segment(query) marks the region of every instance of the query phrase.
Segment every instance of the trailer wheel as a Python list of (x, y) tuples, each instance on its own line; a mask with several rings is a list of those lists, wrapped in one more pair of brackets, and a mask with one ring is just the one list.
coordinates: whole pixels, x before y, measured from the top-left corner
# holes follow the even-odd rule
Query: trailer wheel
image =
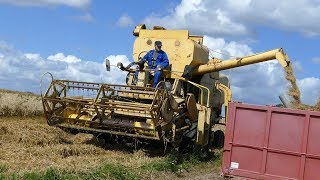
[(213, 147), (218, 148), (223, 148), (224, 144), (224, 140), (225, 136), (224, 137), (224, 132), (220, 130), (218, 130), (214, 132), (214, 136)]

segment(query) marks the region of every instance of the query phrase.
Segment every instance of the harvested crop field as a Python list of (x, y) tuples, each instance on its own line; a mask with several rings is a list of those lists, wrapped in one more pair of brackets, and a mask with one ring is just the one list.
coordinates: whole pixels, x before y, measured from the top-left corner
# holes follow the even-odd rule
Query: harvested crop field
[[(215, 156), (204, 160), (189, 154), (184, 155), (172, 153), (163, 154), (163, 149), (156, 149), (156, 147), (148, 147), (135, 150), (131, 147), (115, 144), (110, 144), (95, 137), (89, 134), (81, 134), (73, 135), (65, 132), (59, 128), (51, 127), (47, 125), (44, 118), (40, 116), (42, 107), (40, 101), (39, 96), (28, 93), (19, 93), (8, 91), (1, 91), (0, 103), (4, 105), (4, 101), (8, 101), (8, 95), (12, 98), (20, 97), (19, 101), (9, 102), (10, 106), (0, 106), (3, 113), (0, 117), (0, 179), (108, 179), (199, 179), (219, 179), (220, 156), (221, 152), (217, 151)], [(28, 109), (32, 109), (32, 113), (28, 114)]]
[[(2, 176), (10, 177), (14, 174), (20, 177), (27, 177), (33, 173), (39, 176), (45, 175), (48, 170), (54, 171), (58, 177), (71, 176), (72, 174), (75, 178), (94, 177), (96, 172), (98, 179), (103, 179), (109, 177), (117, 178), (121, 176), (131, 179), (135, 177), (145, 179), (154, 178), (175, 178), (190, 177), (190, 174), (195, 175), (201, 175), (203, 172), (209, 174), (213, 172), (219, 172), (219, 160), (214, 162), (215, 158), (202, 162), (188, 155), (182, 158), (182, 162), (177, 164), (178, 157), (170, 157), (174, 155), (161, 155), (153, 156), (143, 150), (136, 151), (130, 150), (128, 146), (121, 149), (120, 145), (113, 145), (98, 141), (98, 139), (89, 134), (83, 134), (71, 135), (57, 128), (49, 127), (45, 122), (44, 118), (34, 117), (35, 118), (2, 117), (0, 120), (0, 142), (1, 146), (0, 155), (0, 164), (3, 170)], [(99, 175), (99, 173), (104, 173), (104, 168), (107, 168), (105, 175)], [(113, 172), (113, 169), (120, 172)]]
[(41, 101), (41, 97), (32, 93), (22, 92), (18, 92), (7, 90), (0, 89), (0, 116), (38, 116), (43, 114), (43, 110)]

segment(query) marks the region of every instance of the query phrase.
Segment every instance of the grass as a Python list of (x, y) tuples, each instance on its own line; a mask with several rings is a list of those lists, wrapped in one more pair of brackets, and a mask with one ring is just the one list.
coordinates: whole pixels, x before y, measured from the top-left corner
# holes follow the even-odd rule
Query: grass
[(14, 179), (37, 180), (65, 180), (88, 179), (113, 179), (132, 180), (139, 179), (139, 177), (133, 173), (132, 172), (131, 170), (127, 168), (122, 165), (116, 164), (109, 164), (107, 163), (102, 165), (98, 169), (94, 170), (91, 172), (81, 172), (61, 171), (54, 168), (49, 168), (45, 171), (43, 172), (37, 171), (33, 171), (27, 172), (23, 174), (18, 175), (16, 172), (9, 174), (11, 175), (3, 176), (5, 175), (0, 176), (0, 179)]
[(4, 173), (8, 170), (8, 166), (4, 164), (0, 164), (0, 174)]
[(141, 167), (141, 169), (153, 172), (160, 171), (172, 172), (173, 173), (179, 177), (182, 173), (190, 171), (192, 169), (197, 169), (197, 167), (205, 167), (209, 163), (217, 167), (220, 167), (222, 154), (221, 150), (214, 153), (210, 153), (209, 156), (204, 159), (197, 154), (193, 153), (189, 154), (180, 154), (176, 153), (167, 155), (164, 159), (146, 164)]
[(9, 169), (7, 165), (3, 164), (0, 164), (0, 180), (5, 179), (6, 175), (5, 177), (5, 174), (8, 170)]
[(0, 165), (0, 179), (14, 179), (37, 180), (59, 180), (65, 179), (69, 180), (86, 179), (117, 179), (126, 180), (147, 179), (152, 175), (157, 174), (157, 172), (170, 172), (174, 173), (176, 177), (180, 177), (181, 173), (189, 170), (193, 168), (203, 168), (207, 166), (207, 163), (216, 164), (221, 164), (221, 152), (216, 155), (206, 160), (204, 160), (193, 154), (186, 155), (170, 154), (163, 159), (159, 161), (148, 163), (136, 168), (132, 167), (128, 167), (123, 165), (119, 163), (102, 163), (98, 168), (85, 171), (71, 171), (59, 170), (55, 168), (49, 168), (44, 171), (29, 171), (22, 174), (15, 172), (5, 175), (9, 167), (5, 165)]
[(86, 175), (89, 179), (93, 177), (97, 177), (99, 179), (125, 179), (130, 180), (139, 179), (138, 175), (135, 174), (134, 171), (120, 164), (111, 164), (107, 163), (98, 168), (94, 173), (87, 175)]
[(29, 180), (56, 180), (65, 178), (55, 169), (51, 168), (50, 167), (47, 171), (42, 174), (42, 173), (32, 171), (24, 174), (22, 177), (22, 179)]
[(163, 159), (162, 159), (159, 161), (152, 162), (143, 166), (142, 165), (142, 169), (152, 171), (168, 171), (172, 172), (176, 174), (179, 174), (185, 170), (188, 170), (192, 165), (196, 165), (202, 162), (198, 156), (194, 154), (188, 154), (184, 155), (178, 154), (169, 154)]
[(141, 168), (145, 170), (154, 171), (170, 171), (175, 173), (179, 171), (180, 168), (181, 170), (180, 164), (177, 163), (176, 158), (172, 157), (174, 156), (168, 156), (170, 157), (166, 157), (166, 158), (159, 161), (149, 163), (142, 166)]

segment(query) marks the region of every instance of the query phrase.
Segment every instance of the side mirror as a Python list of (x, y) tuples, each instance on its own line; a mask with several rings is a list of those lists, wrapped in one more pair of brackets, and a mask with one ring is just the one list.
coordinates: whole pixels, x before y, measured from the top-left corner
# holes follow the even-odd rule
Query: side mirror
[(118, 68), (122, 70), (125, 69), (122, 63), (120, 62), (118, 62), (117, 65)]
[(110, 60), (109, 59), (105, 59), (106, 69), (106, 71), (110, 71)]

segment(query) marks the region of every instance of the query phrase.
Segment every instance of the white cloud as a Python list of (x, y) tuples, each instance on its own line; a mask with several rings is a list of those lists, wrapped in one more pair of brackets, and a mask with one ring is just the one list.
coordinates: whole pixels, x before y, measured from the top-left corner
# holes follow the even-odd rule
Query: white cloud
[(160, 25), (172, 29), (188, 29), (192, 32), (196, 34), (203, 34), (219, 36), (220, 35), (242, 35), (248, 33), (248, 29), (243, 25), (231, 20), (226, 12), (219, 8), (214, 5), (217, 2), (215, 1), (208, 7), (204, 1), (198, 0), (182, 0), (181, 4), (178, 5), (172, 13), (168, 15), (163, 17), (152, 14), (143, 21), (149, 26)]
[(131, 18), (131, 17), (125, 14), (121, 16), (118, 20), (116, 24), (117, 26), (122, 27), (129, 27), (134, 25), (134, 22)]
[(205, 34), (213, 36), (220, 36), (241, 35), (253, 33), (254, 29), (257, 25), (264, 26), (302, 33), (305, 35), (310, 36), (320, 35), (320, 12), (320, 0), (297, 0), (293, 1), (287, 0), (280, 1), (276, 0), (262, 1), (245, 0), (241, 1), (227, 0), (218, 0), (214, 1), (210, 0), (182, 0), (180, 4), (176, 6), (174, 10), (170, 12), (163, 12), (164, 16), (152, 14), (143, 21), (149, 26), (160, 25), (168, 28), (181, 29), (189, 29), (192, 33), (201, 34)]
[[(62, 53), (58, 53), (51, 57), (60, 57), (60, 60), (49, 60), (49, 58), (44, 58), (35, 53), (28, 53), (24, 54), (3, 42), (0, 42), (0, 88), (10, 89), (24, 91), (39, 92), (39, 83), (41, 75), (46, 72), (51, 72), (56, 79), (66, 79), (80, 81), (98, 82), (122, 84), (125, 84), (126, 73), (119, 70), (113, 66), (110, 73), (106, 71), (104, 62), (97, 62), (82, 60), (75, 56), (69, 55), (69, 58)], [(271, 61), (253, 65), (237, 68), (230, 70), (226, 70), (222, 72), (230, 77), (234, 100), (247, 103), (262, 104), (275, 104), (279, 103), (278, 96), (282, 94), (287, 90), (288, 84), (284, 77), (284, 72), (280, 64), (275, 61)], [(245, 56), (252, 53), (252, 49), (247, 45), (235, 42), (227, 42), (222, 39), (210, 37), (205, 37), (208, 39), (204, 42), (211, 48), (219, 52), (223, 52), (225, 55), (214, 53), (217, 58), (220, 55), (223, 59), (230, 59), (227, 55)], [(301, 89), (302, 99), (303, 103), (313, 104), (319, 96), (320, 82), (320, 78), (305, 78), (298, 80), (298, 85)], [(118, 61), (126, 65), (130, 63), (128, 58), (124, 55), (111, 55), (105, 58), (109, 59), (112, 65), (116, 65)]]
[(4, 3), (16, 5), (25, 6), (52, 6), (63, 5), (78, 8), (87, 8), (91, 4), (91, 0), (0, 0), (0, 3)]
[(41, 59), (41, 58), (40, 54), (27, 53), (25, 54), (24, 54), (26, 58), (32, 60)]
[[(66, 79), (80, 81), (113, 83), (118, 83), (125, 84), (126, 73), (121, 71), (116, 68), (112, 68), (110, 73), (105, 70), (105, 62), (98, 62), (81, 60), (74, 56), (64, 56), (62, 52), (52, 56), (58, 59), (56, 60), (51, 60), (41, 57), (39, 54), (23, 53), (17, 50), (3, 42), (0, 42), (0, 52), (3, 56), (0, 56), (0, 88), (13, 89), (13, 90), (39, 92), (39, 84), (41, 76), (46, 72), (51, 72), (56, 79)], [(115, 56), (110, 56), (106, 57), (111, 61), (111, 64), (116, 65), (118, 61), (122, 61), (125, 65), (129, 63), (128, 58), (124, 55), (119, 55)]]
[(320, 79), (318, 78), (312, 77), (308, 77), (310, 78), (306, 78), (299, 80), (298, 81), (298, 86), (300, 87), (301, 95), (302, 93), (301, 97), (303, 102), (307, 102), (312, 105), (316, 104), (317, 101), (320, 96)]
[[(280, 103), (278, 96), (286, 93), (288, 89), (289, 85), (285, 78), (285, 73), (281, 65), (276, 61), (269, 61), (261, 63), (227, 70), (221, 72), (229, 77), (234, 100), (247, 103), (260, 104), (276, 104)], [(211, 55), (223, 59), (232, 59), (236, 57), (241, 57), (253, 54), (252, 50), (248, 45), (234, 41), (228, 42), (221, 38), (215, 38), (205, 35), (204, 44), (214, 51)], [(302, 101), (308, 104), (314, 104), (314, 102), (320, 95), (317, 87), (320, 86), (320, 78), (306, 78), (298, 80), (298, 85), (301, 89)], [(297, 61), (293, 61), (293, 67), (295, 72), (302, 71), (301, 64)]]
[(206, 45), (211, 51), (211, 55), (218, 58), (223, 59), (230, 59), (230, 58), (246, 56), (246, 55), (253, 54), (252, 49), (247, 45), (242, 43), (234, 42), (236, 41), (227, 42), (222, 38), (214, 38), (210, 36), (204, 36), (204, 45)]
[(320, 57), (316, 57), (312, 58), (312, 61), (316, 64), (320, 64)]
[(74, 63), (81, 62), (81, 59), (78, 58), (72, 55), (65, 56), (63, 53), (57, 53), (56, 55), (52, 55), (47, 58), (48, 60), (59, 61), (70, 63)]

